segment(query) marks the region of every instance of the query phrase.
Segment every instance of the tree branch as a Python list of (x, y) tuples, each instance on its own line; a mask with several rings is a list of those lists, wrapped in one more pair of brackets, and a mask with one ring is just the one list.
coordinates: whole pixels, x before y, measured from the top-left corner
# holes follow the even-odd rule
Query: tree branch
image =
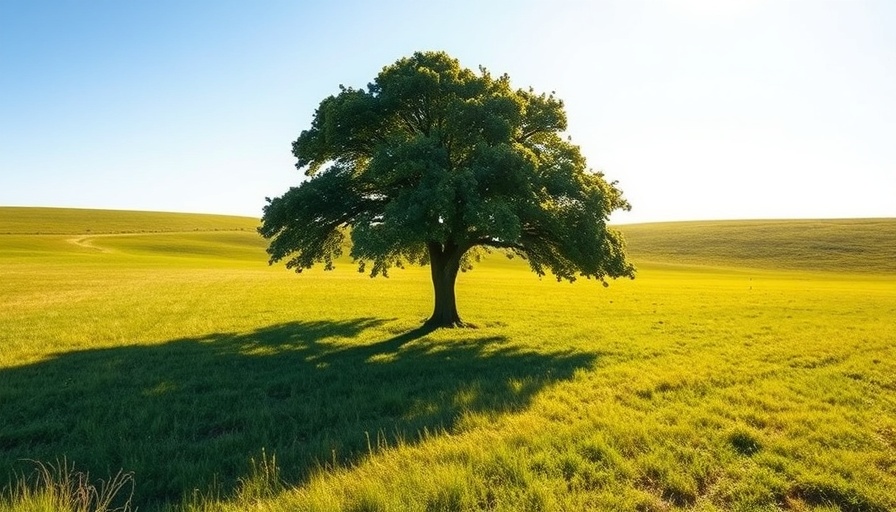
[(532, 136), (543, 131), (542, 129), (535, 128), (523, 134), (515, 140), (519, 143), (523, 143), (524, 142)]
[(470, 245), (470, 247), (477, 245), (489, 246), (489, 247), (505, 249), (512, 249), (520, 251), (525, 251), (525, 247), (519, 243), (507, 242), (488, 237), (484, 237), (474, 241)]

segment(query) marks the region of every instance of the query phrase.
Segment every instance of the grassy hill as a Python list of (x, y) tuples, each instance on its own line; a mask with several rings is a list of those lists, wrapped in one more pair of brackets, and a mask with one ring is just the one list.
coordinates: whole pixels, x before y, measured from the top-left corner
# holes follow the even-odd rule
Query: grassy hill
[(253, 231), (260, 224), (258, 219), (236, 216), (138, 211), (31, 207), (0, 207), (0, 234), (95, 234), (234, 230)]
[[(855, 273), (896, 273), (896, 219), (832, 219), (825, 220), (700, 221), (635, 224), (617, 226), (625, 235), (631, 257), (637, 264), (681, 265), (778, 270), (804, 270)], [(137, 253), (219, 255), (256, 257), (266, 243), (254, 233), (260, 221), (250, 217), (177, 213), (55, 208), (0, 207), (0, 234), (43, 234), (84, 235), (85, 243)], [(152, 234), (169, 233), (165, 236), (106, 237), (99, 241), (87, 242), (92, 235), (109, 234)], [(214, 235), (219, 231), (239, 231), (245, 234)], [(32, 238), (21, 246), (35, 248), (36, 239)]]
[(808, 270), (838, 272), (896, 272), (896, 219), (833, 219), (829, 220), (782, 220), (675, 222), (625, 225), (618, 227), (626, 236), (632, 257), (635, 261), (697, 265), (760, 268), (784, 270)]
[(0, 209), (0, 374), (0, 512), (77, 509), (64, 501), (64, 486), (47, 485), (33, 460), (67, 468), (42, 474), (52, 481), (78, 481), (77, 470), (98, 487), (121, 469), (128, 482), (113, 503), (122, 507), (133, 483), (132, 506), (144, 511), (427, 510), (705, 510), (896, 511), (896, 291), (892, 266), (885, 261), (893, 246), (895, 220), (677, 223), (621, 226), (640, 272), (634, 281), (561, 283), (535, 277), (522, 262), (494, 254), (458, 281), (458, 306), (462, 317), (479, 328), (428, 332), (417, 329), (433, 307), (428, 268), (391, 271), (389, 279), (371, 279), (343, 261), (333, 273), (315, 269), (299, 275), (266, 263), (265, 244), (253, 230), (257, 220), (231, 217), (78, 210)]

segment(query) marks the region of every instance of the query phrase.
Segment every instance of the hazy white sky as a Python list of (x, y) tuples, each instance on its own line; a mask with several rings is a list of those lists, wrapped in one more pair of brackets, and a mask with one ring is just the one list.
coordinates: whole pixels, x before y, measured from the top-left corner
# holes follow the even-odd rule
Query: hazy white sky
[(471, 69), (483, 64), (495, 73), (508, 73), (516, 86), (556, 92), (567, 104), (570, 134), (594, 167), (618, 182), (635, 209), (612, 217), (617, 222), (700, 219), (767, 218), (896, 217), (896, 0), (835, 0), (401, 1), (119, 1), (0, 1), (0, 205), (66, 206), (260, 215), (265, 196), (277, 196), (304, 178), (294, 167), (289, 145), (308, 124), (319, 101), (344, 85), (363, 87), (386, 65), (417, 50), (445, 50)]

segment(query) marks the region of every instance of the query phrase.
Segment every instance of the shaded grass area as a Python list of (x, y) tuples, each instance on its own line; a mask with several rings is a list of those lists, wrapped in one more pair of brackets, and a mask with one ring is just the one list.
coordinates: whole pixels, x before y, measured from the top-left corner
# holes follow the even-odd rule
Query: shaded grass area
[(805, 270), (856, 273), (896, 272), (896, 219), (834, 219), (826, 220), (710, 221), (623, 225), (618, 227), (625, 235), (633, 258), (637, 261), (791, 270)]
[(591, 364), (596, 355), (524, 351), (510, 346), (501, 337), (470, 335), (457, 343), (447, 344), (429, 341), (425, 330), (414, 330), (368, 344), (354, 344), (348, 339), (384, 322), (363, 318), (331, 321), (297, 322), (263, 328), (244, 334), (224, 333), (143, 346), (98, 349), (60, 353), (32, 365), (0, 370), (0, 415), (7, 423), (0, 433), (0, 467), (21, 467), (24, 459), (51, 460), (61, 453), (96, 475), (126, 467), (140, 483), (133, 497), (143, 510), (183, 499), (194, 489), (205, 490), (217, 486), (229, 493), (246, 470), (249, 459), (264, 450), (276, 454), (288, 482), (301, 483), (322, 463), (335, 470), (371, 452), (370, 439), (415, 444), (424, 432), (450, 431), (463, 413), (499, 414), (523, 409), (538, 390)]

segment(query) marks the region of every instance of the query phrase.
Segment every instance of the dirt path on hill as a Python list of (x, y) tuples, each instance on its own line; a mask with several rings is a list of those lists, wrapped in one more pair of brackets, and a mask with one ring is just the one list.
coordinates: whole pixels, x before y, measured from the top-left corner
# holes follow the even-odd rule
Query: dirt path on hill
[(67, 239), (67, 241), (77, 246), (95, 251), (103, 253), (112, 253), (113, 251), (109, 249), (97, 246), (93, 244), (94, 239), (104, 235), (91, 235), (89, 236), (81, 236)]

